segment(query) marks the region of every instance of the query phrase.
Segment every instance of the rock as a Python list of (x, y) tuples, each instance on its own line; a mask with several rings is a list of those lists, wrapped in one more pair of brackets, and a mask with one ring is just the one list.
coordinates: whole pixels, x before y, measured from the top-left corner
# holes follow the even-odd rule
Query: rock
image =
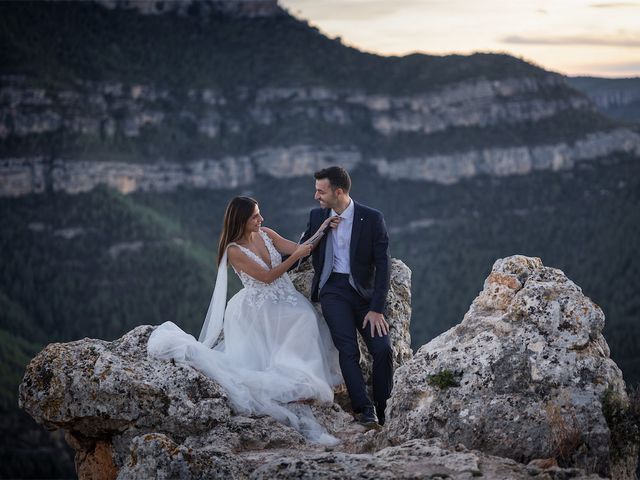
[(603, 403), (606, 395), (615, 395), (623, 404), (628, 403), (621, 371), (609, 357), (609, 350), (601, 332), (605, 322), (602, 310), (559, 270), (543, 266), (540, 259), (517, 255), (496, 261), (482, 291), (474, 301), (461, 323), (420, 348), (413, 358), (396, 371), (393, 393), (388, 406), (386, 441), (394, 445), (415, 438), (439, 437), (449, 444), (462, 444), (489, 454), (511, 458), (523, 462), (544, 458), (555, 458), (561, 466), (570, 466), (618, 479), (633, 478), (637, 459), (637, 445), (630, 443), (623, 453), (612, 449), (610, 426), (603, 412)]
[(543, 170), (559, 171), (572, 169), (578, 163), (592, 160), (617, 153), (628, 153), (632, 155), (640, 155), (640, 135), (628, 129), (621, 128), (605, 132), (590, 133), (578, 139), (571, 146), (565, 143), (534, 145), (520, 145), (509, 147), (497, 147), (456, 152), (448, 154), (439, 154), (390, 160), (385, 158), (378, 158), (370, 160), (381, 176), (396, 180), (405, 179), (431, 181), (446, 184), (453, 184), (462, 179), (484, 174), (494, 176), (521, 175)]
[(19, 405), (48, 429), (62, 428), (90, 437), (114, 434), (133, 426), (139, 428), (157, 428), (183, 436), (207, 430), (218, 423), (227, 421), (232, 413), (224, 391), (215, 382), (191, 368), (153, 360), (146, 355), (147, 338), (154, 327), (141, 325), (113, 343), (88, 338), (74, 342), (49, 344), (29, 364), (20, 387)]
[(220, 451), (210, 447), (204, 447), (196, 450), (176, 443), (169, 437), (160, 433), (150, 433), (134, 438), (131, 444), (131, 452), (130, 459), (119, 472), (117, 479), (122, 480), (136, 479), (144, 480), (151, 478), (190, 478), (194, 479), (207, 478), (247, 478), (243, 473), (244, 467), (242, 460), (235, 455)]
[(466, 449), (464, 447), (446, 448), (440, 439), (419, 440), (410, 441), (399, 446), (386, 448), (374, 454), (356, 454), (333, 453), (307, 454), (281, 457), (270, 461), (253, 472), (250, 479), (282, 479), (297, 478), (320, 479), (328, 478), (341, 479), (355, 478), (364, 479), (421, 479), (444, 478), (456, 480), (480, 477), (491, 479), (507, 479), (511, 480), (528, 479), (534, 476), (540, 479), (559, 479), (577, 478), (594, 480), (600, 478), (596, 475), (585, 475), (578, 470), (557, 468), (543, 471), (534, 467), (529, 467), (509, 459), (501, 458)]
[(199, 188), (216, 189), (252, 185), (260, 175), (281, 179), (311, 177), (314, 171), (333, 164), (340, 164), (349, 169), (361, 166), (375, 170), (381, 177), (396, 180), (408, 179), (437, 182), (443, 184), (453, 184), (463, 179), (485, 174), (493, 176), (522, 175), (543, 170), (570, 170), (579, 163), (620, 153), (640, 155), (640, 135), (628, 129), (620, 129), (589, 134), (569, 145), (562, 143), (531, 146), (525, 145), (501, 148), (490, 148), (424, 156), (392, 159), (377, 157), (364, 160), (361, 152), (355, 147), (318, 147), (303, 145), (262, 149), (250, 152), (248, 156), (228, 156), (212, 159), (196, 159), (187, 163), (163, 161), (152, 163), (130, 163), (110, 161), (75, 160), (56, 159), (49, 166), (42, 157), (8, 158), (0, 159), (0, 197), (15, 197), (46, 192), (46, 173), (50, 174), (50, 186), (53, 191), (74, 194), (89, 191), (102, 184), (126, 194), (137, 191), (170, 192), (182, 187), (193, 189)]
[[(394, 352), (393, 363), (394, 371), (412, 357), (410, 330), (411, 308), (411, 270), (401, 261), (397, 259), (391, 259), (391, 282), (384, 314), (390, 328), (390, 339)], [(290, 274), (293, 283), (299, 291), (309, 298), (313, 274), (313, 268), (309, 260), (301, 265), (298, 269)], [(366, 384), (371, 388), (371, 377), (372, 359), (362, 338), (358, 335), (358, 340), (361, 356), (360, 364), (364, 375)], [(339, 399), (342, 406), (346, 408), (350, 408), (345, 391), (344, 398)], [(320, 306), (318, 302), (315, 306), (320, 315), (323, 315)]]
[(66, 436), (67, 441), (76, 451), (76, 466), (79, 472), (96, 464), (105, 465), (109, 450), (117, 467), (121, 466), (123, 454), (116, 446), (112, 450), (99, 442), (130, 432), (162, 431), (180, 438), (207, 432), (217, 425), (228, 421), (231, 416), (231, 408), (224, 392), (214, 381), (191, 368), (166, 362), (158, 362), (146, 356), (146, 344), (153, 327), (141, 325), (113, 343), (86, 338), (75, 342), (49, 344), (29, 363), (19, 390), (19, 406), (25, 410), (38, 422), (50, 430), (61, 428), (73, 434)]
[[(635, 446), (627, 447), (616, 429), (611, 432), (620, 448), (614, 456), (608, 443), (610, 431), (600, 409), (618, 412), (628, 403), (620, 373), (610, 358), (601, 334), (603, 315), (561, 271), (544, 267), (539, 259), (516, 256), (497, 261), (482, 291), (461, 324), (420, 349), (415, 358), (409, 360), (410, 270), (401, 262), (394, 259), (387, 314), (395, 341), (397, 372), (385, 428), (366, 431), (337, 404), (319, 405), (310, 400), (290, 408), (311, 408), (317, 420), (342, 442), (332, 448), (308, 443), (297, 431), (268, 417), (235, 416), (220, 386), (193, 368), (147, 357), (146, 345), (153, 326), (140, 326), (113, 342), (85, 338), (76, 342), (48, 344), (29, 364), (20, 388), (19, 405), (48, 429), (64, 428), (66, 441), (74, 448), (79, 479), (214, 478), (439, 478), (468, 479), (479, 476), (487, 478), (595, 479), (597, 472), (624, 479), (635, 469)], [(308, 266), (292, 275), (300, 289), (308, 288), (311, 272)]]
[[(20, 150), (7, 150), (12, 157), (0, 158), (0, 198), (42, 193), (49, 190), (74, 194), (105, 185), (125, 193), (140, 191), (167, 192), (182, 188), (223, 189), (254, 184), (263, 176), (282, 179), (307, 177), (323, 166), (339, 163), (348, 169), (369, 168), (383, 178), (421, 180), (448, 184), (479, 175), (519, 175), (541, 170), (568, 170), (583, 162), (621, 153), (640, 156), (640, 135), (631, 128), (608, 126), (599, 131), (580, 130), (570, 140), (547, 143), (523, 141), (519, 144), (495, 145), (494, 139), (447, 152), (436, 148), (370, 157), (367, 144), (376, 137), (383, 142), (399, 135), (439, 136), (428, 144), (446, 144), (447, 131), (470, 128), (479, 132), (526, 123), (535, 129), (538, 122), (560, 115), (594, 113), (588, 99), (567, 88), (560, 76), (551, 74), (540, 77), (504, 78), (499, 80), (469, 79), (441, 86), (424, 85), (424, 91), (413, 94), (371, 93), (356, 87), (334, 88), (322, 85), (250, 88), (243, 84), (231, 91), (211, 87), (179, 90), (148, 84), (81, 80), (64, 88), (43, 87), (26, 76), (0, 75), (0, 140), (21, 143), (43, 136), (65, 135), (87, 139), (99, 139), (107, 160), (97, 160), (90, 150), (85, 158), (78, 158), (76, 149), (64, 150), (52, 157), (44, 151), (34, 151), (28, 156)], [(242, 141), (240, 136), (251, 130), (268, 140), (285, 122), (300, 122), (313, 128), (322, 125), (344, 132), (342, 138), (353, 140), (331, 144), (296, 144), (289, 141), (259, 143), (243, 154), (224, 148), (213, 158), (203, 158), (198, 148), (184, 158), (166, 158), (164, 153), (155, 149), (131, 152), (135, 162), (108, 160), (109, 155), (118, 158), (115, 139), (124, 137), (133, 141), (147, 135), (169, 135), (177, 123), (193, 131), (198, 142)], [(104, 0), (128, 8), (169, 11), (189, 7), (189, 1), (163, 2)], [(213, 2), (210, 7), (227, 5), (251, 11), (251, 5), (280, 10), (275, 1), (256, 2)], [(169, 106), (180, 104), (179, 110)]]

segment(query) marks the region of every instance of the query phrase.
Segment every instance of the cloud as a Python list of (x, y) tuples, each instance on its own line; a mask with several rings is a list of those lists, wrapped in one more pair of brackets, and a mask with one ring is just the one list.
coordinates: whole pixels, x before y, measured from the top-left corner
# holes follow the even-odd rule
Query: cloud
[(640, 7), (640, 3), (632, 2), (622, 2), (618, 3), (600, 3), (588, 5), (591, 7), (594, 8), (631, 8)]
[(567, 45), (613, 46), (618, 47), (640, 47), (640, 36), (629, 37), (619, 36), (621, 37), (580, 35), (572, 36), (533, 36), (509, 35), (499, 39), (500, 42), (509, 44), (530, 45), (556, 45), (560, 46)]

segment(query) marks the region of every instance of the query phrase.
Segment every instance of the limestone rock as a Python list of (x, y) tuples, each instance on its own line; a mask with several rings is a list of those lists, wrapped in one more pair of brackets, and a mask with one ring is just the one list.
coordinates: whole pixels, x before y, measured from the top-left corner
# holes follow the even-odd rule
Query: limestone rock
[(117, 479), (122, 480), (136, 479), (143, 480), (151, 478), (190, 478), (194, 479), (203, 478), (247, 478), (243, 474), (243, 463), (237, 456), (209, 447), (205, 447), (195, 450), (176, 443), (169, 437), (160, 433), (150, 433), (134, 438), (131, 444), (131, 452), (130, 459), (119, 472)]
[(386, 438), (393, 444), (416, 438), (440, 437), (449, 444), (461, 443), (489, 454), (507, 457), (526, 463), (534, 459), (554, 457), (561, 466), (571, 466), (619, 479), (633, 478), (638, 446), (630, 445), (623, 455), (612, 455), (610, 429), (603, 412), (603, 400), (608, 391), (625, 403), (627, 398), (621, 372), (609, 356), (609, 350), (601, 332), (604, 325), (604, 313), (560, 270), (543, 266), (541, 260), (517, 255), (496, 261), (482, 291), (474, 301), (461, 323), (420, 348), (413, 358), (397, 371), (388, 410)]
[(521, 175), (543, 170), (559, 171), (572, 169), (576, 164), (616, 153), (640, 154), (640, 135), (627, 129), (622, 128), (605, 132), (597, 132), (588, 134), (569, 145), (565, 143), (534, 145), (521, 145), (509, 147), (496, 147), (456, 152), (449, 154), (439, 154), (390, 160), (383, 158), (370, 160), (381, 176), (397, 180), (402, 179), (433, 181), (445, 184), (453, 184), (464, 178), (470, 178), (480, 174), (496, 176)]
[(521, 175), (543, 170), (570, 170), (580, 163), (619, 153), (640, 155), (640, 135), (628, 129), (620, 128), (611, 131), (588, 134), (571, 145), (563, 143), (531, 146), (525, 145), (501, 148), (492, 148), (396, 159), (378, 158), (363, 159), (360, 151), (354, 146), (343, 148), (339, 146), (318, 148), (307, 145), (300, 145), (258, 150), (247, 156), (227, 156), (209, 159), (196, 159), (186, 164), (166, 161), (151, 163), (128, 163), (112, 161), (70, 160), (58, 159), (49, 164), (42, 157), (10, 158), (0, 159), (0, 197), (17, 197), (45, 192), (48, 186), (54, 191), (75, 194), (92, 190), (100, 185), (105, 185), (126, 194), (137, 191), (166, 192), (174, 191), (181, 187), (217, 189), (252, 185), (259, 174), (275, 178), (290, 178), (309, 177), (318, 169), (337, 163), (349, 168), (364, 166), (373, 168), (381, 177), (395, 180), (410, 179), (450, 184), (482, 174), (496, 176)]
[(440, 439), (418, 440), (409, 441), (399, 446), (386, 448), (374, 454), (321, 453), (279, 457), (270, 461), (253, 472), (250, 479), (282, 479), (297, 478), (320, 479), (330, 478), (335, 479), (423, 479), (444, 478), (458, 480), (480, 477), (491, 479), (507, 479), (512, 480), (536, 478), (549, 480), (575, 478), (594, 480), (600, 478), (596, 475), (586, 475), (578, 470), (556, 468), (542, 469), (532, 466), (526, 466), (515, 461), (484, 454), (478, 451), (468, 450), (462, 446), (447, 448)]
[[(619, 478), (629, 478), (635, 467), (634, 451), (624, 450), (625, 458), (610, 456), (609, 430), (601, 412), (603, 396), (615, 394), (620, 402), (627, 401), (620, 372), (610, 359), (600, 332), (604, 320), (601, 312), (561, 271), (544, 267), (539, 259), (516, 256), (497, 261), (485, 287), (460, 325), (420, 349), (416, 357), (401, 365), (410, 355), (408, 331), (410, 291), (409, 270), (403, 263), (393, 259), (392, 283), (387, 312), (397, 350), (395, 362), (399, 365), (385, 428), (367, 431), (337, 404), (327, 405), (303, 402), (327, 430), (342, 441), (332, 448), (308, 443), (297, 431), (268, 417), (235, 416), (220, 386), (193, 368), (148, 357), (145, 348), (153, 326), (140, 326), (113, 342), (88, 339), (46, 346), (28, 365), (20, 390), (20, 406), (48, 429), (64, 428), (66, 441), (75, 449), (78, 478), (107, 479), (186, 478), (435, 478), (469, 479), (475, 477), (517, 479), (535, 476), (542, 479), (597, 478), (574, 467)], [(309, 266), (292, 276), (303, 290), (311, 274)], [(436, 381), (430, 375), (451, 370)]]
[[(543, 77), (505, 78), (500, 80), (470, 79), (441, 86), (424, 85), (425, 91), (409, 95), (372, 93), (356, 88), (332, 88), (322, 85), (250, 88), (242, 85), (230, 92), (212, 86), (181, 91), (152, 84), (81, 80), (63, 89), (44, 88), (25, 75), (0, 75), (0, 139), (9, 142), (60, 134), (83, 138), (100, 138), (108, 150), (116, 138), (138, 139), (150, 131), (160, 136), (178, 122), (189, 126), (203, 141), (220, 140), (221, 135), (238, 136), (248, 131), (279, 128), (283, 122), (307, 122), (311, 125), (325, 124), (342, 131), (355, 133), (351, 142), (322, 145), (279, 143), (256, 144), (255, 149), (242, 154), (224, 150), (215, 158), (202, 158), (198, 153), (183, 159), (167, 158), (160, 152), (137, 155), (137, 162), (127, 162), (77, 157), (77, 152), (64, 151), (52, 158), (42, 152), (0, 159), (0, 197), (16, 197), (50, 191), (76, 194), (105, 185), (125, 193), (139, 191), (170, 192), (181, 187), (219, 189), (252, 185), (261, 175), (283, 179), (309, 176), (320, 167), (339, 163), (348, 169), (369, 168), (384, 178), (432, 181), (447, 184), (478, 175), (519, 175), (541, 170), (567, 170), (582, 162), (620, 153), (640, 155), (640, 135), (631, 128), (611, 126), (597, 132), (586, 131), (571, 141), (463, 148), (445, 152), (437, 150), (405, 156), (369, 157), (360, 138), (363, 126), (380, 139), (405, 133), (445, 135), (446, 130), (460, 128), (495, 128), (528, 122), (535, 130), (537, 122), (569, 112), (577, 116), (594, 108), (587, 98), (567, 89), (561, 76), (550, 74)], [(189, 8), (190, 2), (102, 0), (108, 3), (152, 12)], [(276, 0), (258, 1), (198, 3), (250, 12), (256, 8), (279, 12)], [(182, 107), (177, 110), (166, 106), (179, 103)]]
[(115, 342), (87, 339), (62, 344), (58, 343), (49, 344), (29, 364), (20, 387), (19, 406), (49, 429), (62, 428), (89, 437), (114, 434), (132, 426), (139, 428), (157, 428), (183, 436), (210, 429), (213, 425), (229, 420), (231, 410), (224, 391), (212, 380), (190, 368), (165, 362), (158, 362), (146, 356), (146, 345), (152, 326), (139, 326)]
[[(113, 343), (87, 338), (74, 342), (49, 344), (29, 363), (19, 390), (19, 406), (24, 409), (38, 422), (50, 430), (61, 428), (67, 432), (66, 440), (76, 451), (76, 467), (79, 473), (93, 471), (95, 464), (105, 473), (112, 462), (119, 469), (128, 453), (131, 433), (138, 434), (157, 430), (181, 438), (206, 432), (231, 418), (231, 409), (224, 391), (212, 380), (191, 368), (167, 362), (159, 362), (146, 356), (146, 344), (153, 327), (141, 325)], [(127, 442), (118, 441), (122, 436)]]

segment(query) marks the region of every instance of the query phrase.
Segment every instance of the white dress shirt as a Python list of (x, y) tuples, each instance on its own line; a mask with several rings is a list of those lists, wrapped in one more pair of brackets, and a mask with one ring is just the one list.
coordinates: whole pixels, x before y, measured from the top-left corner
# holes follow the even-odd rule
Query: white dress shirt
[[(354, 203), (352, 199), (345, 210), (339, 215), (342, 219), (336, 228), (331, 230), (334, 260), (333, 263), (333, 272), (350, 274), (350, 246), (352, 229), (354, 214)], [(338, 215), (332, 208), (331, 215), (334, 216)]]

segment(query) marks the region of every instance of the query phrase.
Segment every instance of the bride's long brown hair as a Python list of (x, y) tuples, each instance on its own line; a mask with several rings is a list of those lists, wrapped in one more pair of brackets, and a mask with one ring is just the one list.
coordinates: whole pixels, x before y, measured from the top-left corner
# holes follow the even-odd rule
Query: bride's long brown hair
[(233, 197), (227, 206), (224, 217), (222, 230), (219, 243), (217, 263), (219, 265), (226, 248), (229, 244), (238, 240), (242, 237), (246, 223), (253, 214), (258, 203), (254, 198), (243, 196)]

